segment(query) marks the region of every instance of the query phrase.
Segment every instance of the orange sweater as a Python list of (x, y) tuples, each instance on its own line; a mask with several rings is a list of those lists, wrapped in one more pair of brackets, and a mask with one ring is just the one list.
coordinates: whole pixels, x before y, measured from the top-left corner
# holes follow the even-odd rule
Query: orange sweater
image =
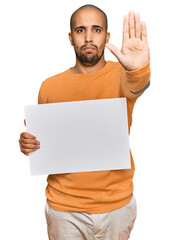
[[(89, 172), (83, 172), (49, 175), (47, 179), (48, 184), (46, 188), (46, 195), (48, 204), (55, 210), (66, 212), (85, 212), (90, 214), (95, 213), (105, 213), (122, 207), (129, 203), (131, 199), (133, 191), (133, 183), (132, 181), (135, 169), (132, 154), (131, 156), (131, 169), (121, 170), (112, 170)], [(149, 85), (150, 81), (150, 62), (149, 62), (141, 68), (134, 71), (126, 71), (119, 62), (107, 61), (106, 65), (99, 70), (93, 73), (81, 74), (71, 72), (70, 68), (63, 72), (49, 78), (42, 82), (39, 92), (38, 99), (38, 104), (75, 101), (126, 97), (127, 101), (128, 120), (129, 130), (132, 123), (132, 111), (137, 98), (140, 96)]]

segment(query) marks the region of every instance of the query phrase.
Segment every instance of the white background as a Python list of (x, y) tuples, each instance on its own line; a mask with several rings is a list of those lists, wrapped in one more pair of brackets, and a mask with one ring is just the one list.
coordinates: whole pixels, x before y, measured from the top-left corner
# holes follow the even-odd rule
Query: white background
[[(108, 16), (108, 30), (111, 34), (110, 42), (114, 44), (121, 50), (123, 18), (131, 9), (140, 13), (141, 21), (145, 21), (147, 26), (151, 57), (151, 85), (136, 103), (133, 114), (133, 122), (130, 137), (130, 145), (135, 162), (134, 193), (138, 207), (138, 215), (131, 236), (131, 240), (165, 239), (168, 234), (168, 216), (169, 212), (168, 177), (169, 156), (168, 149), (169, 124), (168, 105), (168, 56), (169, 52), (168, 15), (167, 1), (130, 0), (126, 1), (80, 1), (32, 0), (26, 1), (22, 0), (7, 0), (0, 3), (0, 91), (1, 114), (0, 123), (1, 142), (0, 169), (0, 217), (1, 221), (0, 228), (0, 239), (31, 240), (29, 239), (48, 240), (44, 212), (45, 200), (46, 176), (30, 177), (28, 158), (20, 152), (18, 140), (21, 132), (25, 131), (24, 122), (24, 105), (37, 104), (38, 92), (42, 81), (75, 65), (75, 56), (73, 48), (70, 43), (68, 38), (70, 15), (82, 5), (90, 3), (100, 7)], [(105, 52), (106, 60), (118, 61), (106, 47)]]

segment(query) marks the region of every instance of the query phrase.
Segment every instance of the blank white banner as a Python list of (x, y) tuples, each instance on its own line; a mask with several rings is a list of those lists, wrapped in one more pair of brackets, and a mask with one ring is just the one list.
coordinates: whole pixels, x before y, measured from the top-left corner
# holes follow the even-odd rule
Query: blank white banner
[(30, 166), (30, 171), (31, 175), (53, 174), (77, 172), (99, 171), (108, 170), (127, 169), (131, 168), (129, 144), (128, 125), (126, 98), (112, 98), (108, 99), (103, 99), (78, 101), (54, 103), (33, 105), (25, 106), (26, 130), (37, 138), (40, 142), (40, 149), (37, 150), (29, 154)]

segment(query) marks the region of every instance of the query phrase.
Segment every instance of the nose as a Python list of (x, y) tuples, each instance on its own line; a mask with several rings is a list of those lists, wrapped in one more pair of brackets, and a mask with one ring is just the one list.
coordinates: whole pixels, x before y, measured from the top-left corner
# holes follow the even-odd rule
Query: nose
[(85, 41), (85, 42), (89, 42), (93, 41), (92, 31), (88, 30), (87, 32), (86, 30)]

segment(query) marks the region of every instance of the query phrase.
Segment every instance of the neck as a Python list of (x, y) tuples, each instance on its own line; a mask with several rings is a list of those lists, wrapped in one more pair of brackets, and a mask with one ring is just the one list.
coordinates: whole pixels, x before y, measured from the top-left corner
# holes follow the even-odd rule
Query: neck
[(104, 59), (102, 60), (101, 60), (97, 63), (95, 65), (89, 66), (91, 65), (87, 66), (82, 64), (77, 60), (76, 59), (76, 64), (75, 66), (71, 68), (71, 72), (74, 73), (78, 73), (83, 74), (88, 73), (92, 73), (97, 71), (104, 67), (106, 63), (105, 59)]

